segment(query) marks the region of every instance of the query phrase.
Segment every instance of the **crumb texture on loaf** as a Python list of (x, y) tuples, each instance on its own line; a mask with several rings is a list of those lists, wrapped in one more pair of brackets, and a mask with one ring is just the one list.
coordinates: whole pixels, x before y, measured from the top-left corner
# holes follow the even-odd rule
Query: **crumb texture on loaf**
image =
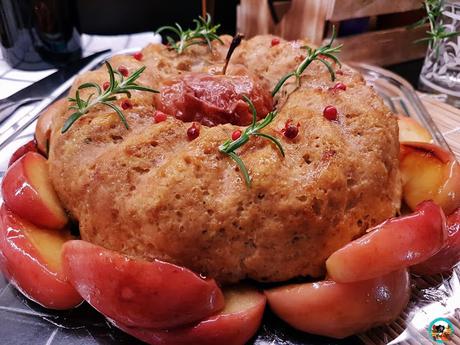
[[(392, 216), (399, 210), (401, 190), (398, 169), (399, 144), (397, 122), (374, 91), (366, 85), (361, 75), (345, 65), (336, 77), (347, 86), (346, 91), (330, 91), (334, 84), (325, 66), (315, 62), (304, 72), (301, 88), (295, 89), (295, 80), (288, 82), (277, 97), (279, 115), (264, 131), (280, 139), (287, 155), (284, 159), (269, 140), (253, 138), (238, 151), (253, 179), (251, 189), (247, 188), (234, 162), (219, 152), (218, 148), (238, 126), (227, 124), (211, 127), (201, 126), (200, 136), (191, 142), (185, 133), (190, 125), (169, 116), (165, 122), (153, 123), (155, 103), (151, 93), (134, 91), (131, 101), (133, 107), (124, 111), (131, 129), (125, 130), (115, 113), (106, 107), (97, 107), (79, 120), (64, 135), (59, 132), (70, 111), (61, 112), (53, 121), (49, 159), (50, 176), (61, 201), (79, 223), (82, 239), (131, 256), (152, 260), (156, 258), (184, 266), (228, 284), (248, 277), (260, 281), (281, 281), (300, 276), (324, 274), (324, 261), (334, 251), (362, 233), (368, 228)], [(115, 69), (122, 64), (131, 72), (144, 65), (148, 67), (137, 82), (158, 89), (168, 80), (187, 73), (218, 73), (222, 66), (231, 37), (223, 36), (224, 46), (214, 41), (212, 54), (202, 46), (192, 46), (179, 56), (162, 45), (150, 45), (143, 49), (143, 61), (138, 61), (131, 56), (116, 56), (110, 60)], [(228, 70), (229, 75), (249, 74), (270, 91), (283, 75), (295, 68), (305, 55), (300, 43), (283, 41), (271, 48), (272, 35), (245, 40), (236, 50)], [(79, 76), (70, 93), (83, 82), (93, 81), (101, 85), (109, 78), (104, 68)], [(286, 139), (280, 131), (288, 120), (300, 125), (296, 139)], [(324, 119), (323, 110), (327, 105), (335, 105), (339, 114), (337, 122)]]

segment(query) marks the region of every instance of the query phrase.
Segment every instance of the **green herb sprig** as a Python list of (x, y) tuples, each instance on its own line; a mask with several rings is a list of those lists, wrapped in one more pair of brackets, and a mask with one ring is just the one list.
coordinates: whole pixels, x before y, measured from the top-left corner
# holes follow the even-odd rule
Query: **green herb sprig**
[(164, 26), (159, 28), (156, 32), (158, 34), (164, 30), (170, 31), (176, 35), (178, 39), (177, 42), (172, 36), (166, 36), (166, 39), (171, 48), (175, 50), (179, 54), (183, 53), (187, 48), (193, 45), (202, 45), (207, 44), (210, 50), (212, 49), (211, 41), (216, 40), (223, 44), (223, 42), (217, 33), (220, 24), (212, 26), (211, 17), (208, 13), (205, 18), (200, 16), (199, 18), (193, 20), (196, 26), (194, 29), (183, 30), (181, 26), (177, 23), (173, 26)]
[(430, 48), (436, 51), (436, 56), (439, 56), (439, 43), (444, 39), (460, 35), (460, 31), (448, 32), (446, 28), (443, 24), (439, 19), (443, 13), (443, 0), (425, 0), (423, 4), (423, 8), (426, 12), (427, 15), (423, 18), (410, 26), (408, 28), (415, 28), (420, 27), (429, 22), (430, 27), (430, 31), (426, 31), (428, 37), (421, 38), (413, 42), (416, 43), (428, 42)]
[(243, 95), (244, 99), (248, 104), (252, 113), (252, 121), (251, 125), (247, 127), (238, 139), (234, 140), (228, 140), (219, 146), (219, 151), (229, 156), (236, 162), (242, 173), (248, 188), (251, 186), (251, 178), (247, 169), (242, 159), (235, 151), (248, 142), (251, 136), (261, 137), (270, 140), (279, 150), (282, 156), (285, 156), (284, 150), (280, 142), (274, 137), (265, 133), (260, 133), (260, 131), (272, 122), (275, 118), (277, 114), (277, 111), (273, 111), (268, 113), (265, 118), (257, 122), (257, 115), (256, 110), (251, 100), (247, 96)]
[(324, 58), (329, 58), (339, 65), (337, 66), (341, 67), (341, 64), (336, 55), (341, 51), (342, 44), (334, 47), (332, 46), (334, 41), (336, 37), (336, 31), (334, 26), (333, 28), (333, 32), (329, 43), (321, 47), (313, 49), (308, 46), (303, 46), (307, 51), (307, 55), (303, 61), (299, 65), (295, 70), (287, 74), (280, 79), (274, 88), (272, 92), (272, 96), (275, 96), (280, 90), (287, 80), (288, 80), (292, 77), (295, 77), (297, 82), (297, 86), (300, 87), (300, 79), (302, 74), (309, 65), (315, 60), (319, 61), (325, 65), (329, 72), (331, 76), (331, 80), (334, 81), (336, 77), (334, 69), (331, 63)]
[[(93, 82), (84, 83), (78, 87), (74, 98), (70, 97), (68, 99), (72, 104), (68, 108), (76, 111), (66, 120), (62, 129), (61, 128), (61, 133), (67, 132), (72, 125), (81, 117), (88, 113), (90, 109), (97, 105), (104, 105), (110, 108), (116, 112), (121, 121), (128, 130), (129, 126), (121, 110), (113, 103), (117, 99), (116, 94), (124, 94), (129, 98), (131, 98), (131, 92), (129, 91), (135, 90), (158, 93), (159, 91), (135, 83), (136, 81), (144, 71), (146, 67), (144, 66), (135, 71), (129, 76), (125, 78), (120, 72), (113, 69), (109, 62), (106, 61), (105, 64), (109, 74), (109, 86), (104, 92), (99, 85)], [(90, 94), (86, 100), (82, 99), (80, 95), (80, 89), (94, 88), (95, 93)]]

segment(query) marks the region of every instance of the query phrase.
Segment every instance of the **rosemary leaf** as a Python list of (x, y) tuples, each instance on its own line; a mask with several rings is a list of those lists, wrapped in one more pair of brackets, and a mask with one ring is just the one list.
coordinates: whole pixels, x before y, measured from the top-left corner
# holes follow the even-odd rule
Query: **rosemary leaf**
[(177, 23), (173, 26), (163, 26), (156, 30), (156, 33), (159, 34), (164, 31), (170, 31), (177, 36), (177, 42), (172, 36), (166, 36), (166, 39), (169, 45), (179, 54), (181, 54), (189, 47), (196, 44), (203, 45), (207, 45), (210, 50), (212, 49), (211, 41), (216, 40), (223, 44), (223, 42), (217, 34), (217, 31), (220, 25), (212, 25), (211, 17), (208, 13), (205, 18), (200, 16), (200, 18), (192, 20), (196, 25), (194, 29), (183, 30), (181, 26)]
[(72, 125), (75, 121), (77, 121), (80, 117), (84, 115), (77, 111), (78, 112), (75, 112), (71, 115), (67, 119), (64, 124), (62, 129), (62, 133), (66, 132)]
[(292, 72), (282, 77), (278, 82), (272, 92), (272, 96), (275, 96), (287, 80), (292, 77), (296, 75), (295, 72)]
[(321, 58), (318, 58), (318, 62), (319, 61), (325, 65), (331, 75), (331, 80), (334, 82), (336, 77), (335, 72), (330, 63), (325, 60)]
[(287, 74), (280, 79), (274, 88), (272, 92), (272, 96), (275, 96), (286, 82), (286, 81), (292, 77), (295, 77), (297, 82), (297, 86), (300, 87), (300, 80), (302, 74), (306, 69), (313, 61), (317, 60), (321, 62), (325, 65), (329, 72), (331, 76), (331, 80), (334, 81), (335, 79), (335, 72), (330, 63), (322, 57), (326, 57), (331, 59), (340, 66), (341, 66), (340, 62), (336, 56), (340, 51), (342, 45), (340, 45), (333, 47), (333, 43), (336, 37), (336, 31), (334, 26), (330, 42), (324, 46), (314, 49), (307, 46), (303, 47), (307, 50), (307, 55), (294, 71)]
[(119, 108), (112, 103), (105, 102), (101, 102), (101, 104), (105, 105), (113, 109), (117, 114), (124, 125), (126, 129), (129, 129), (129, 126), (124, 115)]
[(101, 89), (99, 85), (95, 83), (91, 82), (86, 82), (88, 83), (85, 83), (79, 86), (78, 89), (82, 90), (80, 89), (90, 88), (92, 87), (96, 89), (98, 93), (101, 93)]
[(443, 22), (440, 18), (443, 13), (443, 7), (444, 5), (443, 0), (424, 0), (422, 8), (426, 11), (426, 16), (418, 21), (412, 24), (407, 27), (409, 29), (414, 29), (422, 26), (428, 23), (429, 25), (429, 31), (427, 31), (427, 37), (415, 40), (414, 43), (421, 43), (428, 42), (429, 47), (436, 52), (437, 57), (439, 54), (440, 44), (442, 40), (447, 38), (454, 37), (460, 35), (460, 32), (456, 31), (452, 32), (446, 32), (447, 29)]
[(227, 152), (229, 153), (225, 153), (229, 156), (236, 162), (243, 175), (247, 187), (250, 188), (251, 184), (251, 178), (247, 169), (244, 163), (241, 159), (236, 153), (232, 152)]
[(262, 133), (255, 133), (252, 135), (265, 138), (273, 142), (279, 150), (282, 156), (285, 157), (285, 154), (284, 149), (279, 141), (274, 137), (268, 134)]
[(257, 119), (257, 112), (255, 108), (253, 103), (252, 102), (247, 95), (242, 95), (243, 99), (245, 100), (249, 107), (252, 114), (252, 122), (251, 127), (253, 127), (256, 125)]

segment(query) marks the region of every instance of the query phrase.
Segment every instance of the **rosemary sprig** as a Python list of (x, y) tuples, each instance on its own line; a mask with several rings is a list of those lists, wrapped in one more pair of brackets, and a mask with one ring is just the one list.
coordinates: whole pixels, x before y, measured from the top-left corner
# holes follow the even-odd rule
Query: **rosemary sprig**
[(205, 18), (200, 16), (199, 18), (193, 20), (196, 26), (194, 29), (188, 29), (184, 31), (181, 26), (177, 23), (173, 26), (164, 26), (157, 29), (156, 33), (158, 34), (163, 31), (167, 30), (178, 36), (178, 42), (172, 36), (166, 36), (166, 39), (169, 45), (180, 54), (190, 46), (199, 44), (200, 45), (207, 44), (210, 50), (212, 49), (211, 41), (216, 40), (223, 44), (223, 42), (217, 33), (220, 24), (216, 25), (212, 25), (211, 21), (211, 17), (208, 13)]
[(256, 110), (251, 100), (247, 96), (243, 95), (244, 99), (248, 104), (252, 113), (252, 121), (251, 125), (247, 127), (238, 139), (234, 140), (228, 140), (219, 146), (219, 151), (229, 156), (236, 162), (242, 173), (248, 188), (251, 186), (251, 179), (248, 170), (240, 157), (235, 151), (248, 142), (251, 136), (256, 136), (264, 138), (271, 141), (279, 150), (282, 156), (285, 156), (284, 150), (280, 142), (274, 137), (265, 133), (260, 133), (260, 131), (272, 122), (277, 115), (277, 111), (273, 111), (268, 113), (265, 118), (257, 122), (257, 115)]
[(428, 42), (430, 49), (435, 50), (437, 56), (439, 56), (439, 44), (443, 39), (460, 35), (460, 31), (448, 32), (443, 23), (439, 19), (443, 13), (443, 0), (425, 0), (423, 4), (423, 8), (426, 12), (428, 14), (423, 18), (410, 26), (408, 28), (416, 28), (424, 25), (428, 22), (430, 26), (430, 30), (426, 32), (428, 36), (414, 41), (414, 43)]
[(331, 63), (324, 58), (330, 58), (341, 67), (341, 64), (336, 55), (339, 53), (342, 46), (342, 44), (334, 47), (332, 45), (336, 37), (336, 31), (334, 26), (333, 31), (330, 42), (328, 44), (318, 48), (313, 49), (308, 46), (303, 46), (307, 51), (307, 55), (303, 61), (299, 65), (295, 70), (287, 74), (281, 78), (274, 88), (272, 92), (272, 96), (275, 96), (280, 90), (287, 80), (291, 78), (291, 77), (295, 77), (297, 82), (297, 86), (300, 87), (300, 79), (302, 74), (309, 65), (315, 60), (319, 61), (325, 65), (329, 72), (331, 76), (331, 80), (334, 81), (336, 76), (333, 68)]
[[(91, 108), (99, 104), (105, 105), (115, 111), (126, 128), (129, 129), (129, 126), (121, 110), (113, 103), (117, 99), (116, 94), (124, 94), (129, 98), (131, 98), (131, 91), (134, 90), (144, 91), (158, 93), (158, 91), (135, 83), (136, 81), (144, 71), (146, 67), (144, 66), (138, 69), (125, 79), (123, 75), (118, 71), (114, 71), (110, 63), (106, 61), (105, 63), (109, 74), (109, 86), (104, 92), (99, 85), (93, 82), (84, 83), (78, 87), (74, 98), (70, 97), (68, 98), (69, 102), (74, 103), (68, 108), (76, 111), (66, 120), (62, 129), (61, 128), (61, 133), (65, 133), (79, 118), (88, 113)], [(95, 93), (90, 94), (86, 100), (82, 99), (80, 95), (80, 89), (94, 88)]]

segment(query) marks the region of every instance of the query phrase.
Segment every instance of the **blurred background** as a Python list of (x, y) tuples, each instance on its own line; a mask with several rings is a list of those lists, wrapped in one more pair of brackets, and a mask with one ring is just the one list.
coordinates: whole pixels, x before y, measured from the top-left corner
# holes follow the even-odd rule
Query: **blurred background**
[[(80, 25), (82, 33), (95, 34), (119, 34), (150, 31), (154, 31), (159, 27), (165, 25), (170, 25), (177, 22), (185, 28), (190, 26), (192, 19), (198, 17), (202, 12), (202, 0), (167, 0), (169, 1), (155, 0), (77, 0), (77, 8)], [(238, 0), (219, 0), (213, 1), (207, 0), (207, 9), (213, 17), (215, 23), (221, 23), (221, 32), (234, 33), (236, 26), (236, 7), (239, 2)]]
[[(23, 70), (37, 70), (61, 66), (80, 57), (82, 53), (81, 35), (124, 35), (145, 32), (153, 32), (159, 27), (178, 23), (184, 28), (191, 27), (193, 19), (203, 14), (203, 8), (212, 16), (213, 22), (221, 24), (219, 33), (234, 34), (241, 31), (247, 38), (259, 34), (274, 34), (289, 40), (304, 38), (319, 46), (330, 40), (334, 27), (339, 34), (336, 43), (344, 45), (340, 56), (343, 62), (355, 61), (385, 67), (401, 75), (414, 86), (420, 86), (426, 91), (433, 91), (433, 87), (426, 87), (426, 81), (419, 84), (423, 63), (429, 68), (439, 65), (439, 53), (429, 58), (427, 35), (430, 25), (426, 20), (416, 27), (411, 25), (427, 17), (421, 0), (232, 0), (128, 0), (0, 0), (0, 34), (3, 58), (12, 67)], [(436, 29), (445, 27), (448, 32), (457, 31), (460, 3), (456, 0), (430, 0), (425, 3), (438, 3), (446, 8), (449, 14)], [(438, 40), (447, 48), (443, 50), (449, 61), (441, 61), (445, 66), (455, 65), (457, 41), (457, 37), (453, 36), (448, 39)], [(455, 87), (460, 89), (460, 79), (454, 70), (449, 80), (436, 70), (437, 75), (434, 83), (451, 86), (451, 79), (455, 79)], [(424, 74), (432, 77), (434, 71), (426, 69)]]
[[(345, 43), (342, 59), (358, 61), (387, 66), (401, 74), (415, 85), (419, 75), (427, 45), (419, 44), (415, 46), (412, 42), (426, 31), (423, 27), (416, 30), (407, 30), (406, 26), (423, 17), (420, 0), (383, 1), (379, 0), (343, 0), (339, 1), (327, 0), (172, 0), (165, 1), (148, 0), (0, 0), (0, 34), (4, 56), (9, 64), (21, 69), (38, 69), (39, 65), (22, 67), (18, 65), (24, 58), (20, 51), (38, 44), (40, 56), (47, 60), (48, 51), (66, 53), (56, 57), (52, 64), (58, 65), (79, 54), (77, 34), (102, 35), (116, 35), (155, 31), (160, 26), (178, 23), (185, 28), (189, 27), (193, 18), (201, 15), (204, 3), (214, 22), (221, 24), (220, 33), (227, 33), (232, 35), (237, 31), (242, 32), (248, 37), (258, 34), (271, 33), (290, 39), (305, 37), (317, 45), (330, 38), (333, 25), (338, 29), (340, 43)], [(28, 17), (31, 8), (41, 18), (37, 21), (43, 25), (54, 26), (53, 30), (43, 29), (44, 35), (40, 35), (39, 29), (35, 28), (37, 39), (30, 39), (31, 34), (17, 29), (34, 25)], [(63, 38), (58, 39), (59, 30), (63, 32), (74, 28), (73, 37), (68, 34)], [(31, 57), (24, 60), (35, 60)], [(50, 67), (44, 64), (42, 68)]]

